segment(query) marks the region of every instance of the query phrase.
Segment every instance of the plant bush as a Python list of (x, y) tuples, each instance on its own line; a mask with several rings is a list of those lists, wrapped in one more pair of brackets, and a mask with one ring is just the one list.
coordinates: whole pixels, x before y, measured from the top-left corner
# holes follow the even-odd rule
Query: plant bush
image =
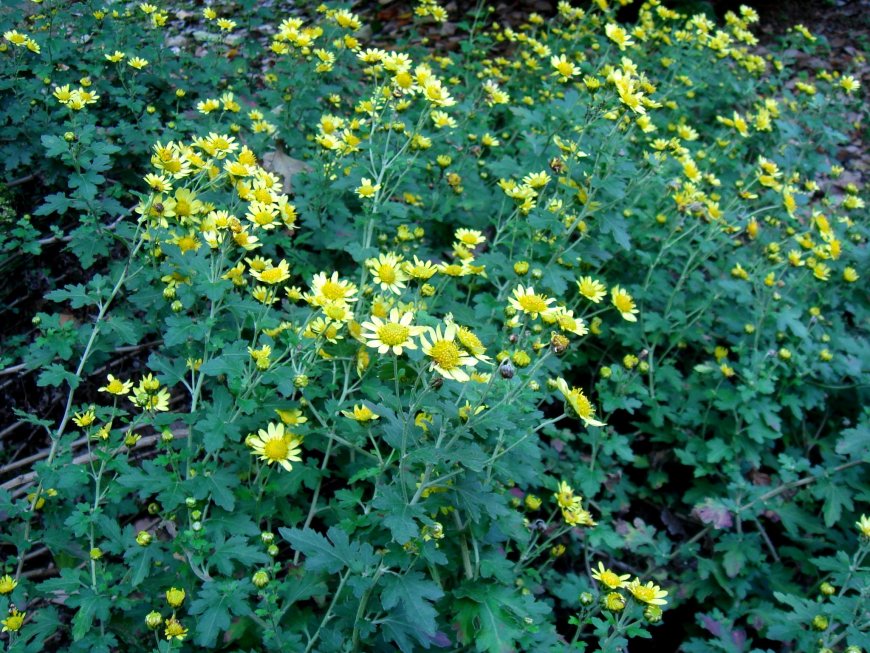
[(1, 606), (5, 650), (454, 651), (620, 651), (644, 638), (682, 651), (850, 651), (870, 648), (870, 521), (861, 513), (869, 498), (870, 414), (867, 409), (867, 233), (860, 188), (846, 176), (842, 153), (866, 114), (859, 81), (841, 69), (793, 70), (796, 50), (825, 55), (825, 42), (798, 25), (779, 55), (760, 55), (749, 7), (726, 15), (724, 24), (647, 1), (633, 24), (620, 24), (605, 0), (510, 27), (485, 8), (459, 20), (455, 52), (438, 46), (446, 10), (429, 0), (415, 7), (415, 25), (389, 43), (348, 9), (334, 5), (294, 16), (254, 0), (205, 6), (46, 1), (2, 15), (2, 154), (13, 208), (0, 239), (7, 275), (38, 264), (57, 278), (57, 253), (79, 262), (28, 317), (36, 330), (7, 333), (2, 360), (9, 370), (31, 373), (51, 404), (41, 411), (22, 400), (15, 413), (41, 435), (4, 459)]

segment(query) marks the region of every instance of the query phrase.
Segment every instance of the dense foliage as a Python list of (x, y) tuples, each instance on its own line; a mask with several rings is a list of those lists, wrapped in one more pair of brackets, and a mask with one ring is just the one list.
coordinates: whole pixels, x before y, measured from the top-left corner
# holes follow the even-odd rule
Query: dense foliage
[(647, 1), (629, 25), (603, 0), (509, 27), (485, 9), (457, 20), (457, 50), (438, 47), (445, 10), (430, 0), (417, 5), (414, 26), (390, 43), (345, 7), (323, 6), (303, 17), (254, 0), (208, 5), (47, 0), (1, 15), (0, 152), (6, 175), (0, 266), (13, 281), (26, 267), (76, 260), (39, 309), (15, 308), (35, 329), (3, 333), (2, 366), (34, 377), (51, 406), (40, 412), (25, 398), (14, 408), (40, 436), (2, 451), (0, 598), (4, 647), (10, 651), (218, 650), (233, 651), (620, 651), (652, 636), (656, 651), (853, 651), (870, 649), (870, 519), (868, 373), (867, 230), (864, 201), (840, 154), (866, 116), (860, 82), (843, 70), (792, 71), (790, 58), (801, 49), (825, 57), (825, 42), (798, 25), (779, 57), (758, 54), (752, 9), (726, 14), (724, 24)]

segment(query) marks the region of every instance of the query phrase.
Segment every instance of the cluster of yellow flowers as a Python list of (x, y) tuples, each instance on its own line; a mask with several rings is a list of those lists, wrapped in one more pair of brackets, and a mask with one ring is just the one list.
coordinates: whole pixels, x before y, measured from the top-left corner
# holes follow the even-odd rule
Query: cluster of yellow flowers
[(16, 47), (23, 47), (32, 52), (38, 54), (41, 52), (39, 44), (30, 37), (15, 30), (10, 30), (3, 33), (4, 39)]
[(644, 615), (647, 620), (652, 622), (660, 620), (663, 606), (667, 604), (665, 597), (669, 594), (652, 581), (643, 584), (640, 577), (630, 581), (630, 574), (620, 575), (605, 567), (599, 560), (597, 569), (593, 568), (591, 572), (592, 578), (598, 582), (606, 593), (602, 598), (602, 605), (607, 611), (620, 612), (626, 608), (626, 596), (617, 590), (627, 590), (629, 596), (645, 607)]
[(179, 620), (176, 615), (177, 609), (181, 607), (186, 597), (186, 591), (173, 587), (165, 592), (165, 598), (168, 604), (172, 609), (171, 615), (164, 620), (160, 612), (155, 610), (148, 613), (145, 618), (145, 622), (147, 627), (152, 630), (157, 630), (162, 624), (164, 627), (164, 637), (170, 641), (175, 640), (180, 642), (184, 640), (188, 634), (188, 630)]

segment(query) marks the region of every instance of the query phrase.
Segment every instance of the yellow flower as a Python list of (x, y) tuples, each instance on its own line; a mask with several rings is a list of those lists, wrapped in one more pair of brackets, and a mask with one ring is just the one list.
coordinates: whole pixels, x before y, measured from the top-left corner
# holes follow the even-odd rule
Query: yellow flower
[(866, 515), (862, 514), (858, 522), (855, 524), (859, 531), (860, 535), (866, 538), (870, 538), (870, 519)]
[(4, 39), (10, 42), (16, 46), (22, 46), (26, 44), (28, 37), (25, 35), (20, 33), (15, 30), (11, 30), (4, 33)]
[(589, 276), (585, 276), (577, 280), (578, 292), (592, 302), (597, 304), (603, 299), (606, 294), (606, 289), (605, 285)]
[(663, 590), (651, 581), (643, 585), (638, 577), (634, 581), (625, 586), (636, 600), (651, 605), (663, 606), (668, 602), (664, 599), (669, 593)]
[(402, 258), (390, 252), (385, 254), (381, 254), (376, 258), (372, 258), (365, 261), (365, 265), (373, 276), (373, 281), (380, 286), (381, 290), (388, 290), (393, 293), (398, 294), (406, 287), (404, 282), (409, 278), (402, 267)]
[(119, 396), (125, 395), (129, 393), (133, 385), (133, 381), (122, 381), (116, 378), (112, 374), (108, 374), (107, 377), (108, 382), (106, 386), (97, 389), (100, 391)]
[(16, 580), (7, 574), (1, 577), (0, 578), (0, 594), (8, 594), (12, 592), (18, 584)]
[(456, 240), (466, 246), (472, 248), (486, 241), (486, 237), (480, 231), (471, 229), (459, 228), (455, 233)]
[(465, 382), (469, 380), (469, 374), (461, 368), (465, 366), (473, 367), (478, 362), (476, 358), (470, 356), (456, 344), (457, 326), (450, 322), (442, 333), (440, 325), (433, 329), (429, 329), (430, 342), (425, 335), (421, 336), (421, 345), (423, 353), (431, 359), (429, 369), (437, 372), (445, 378)]
[(138, 70), (145, 68), (149, 63), (146, 59), (138, 57), (134, 57), (128, 60), (128, 65)]
[(26, 613), (20, 612), (14, 607), (10, 611), (9, 616), (4, 620), (0, 621), (3, 627), (1, 632), (17, 632), (23, 624)]
[(557, 56), (551, 56), (550, 63), (555, 70), (553, 75), (558, 77), (560, 82), (566, 82), (575, 76), (579, 75), (581, 71), (573, 62), (568, 61), (564, 54)]
[(852, 283), (859, 279), (859, 276), (855, 269), (851, 267), (846, 267), (843, 272), (843, 280), (848, 283)]
[(558, 487), (557, 492), (553, 495), (558, 504), (561, 508), (569, 508), (583, 499), (579, 496), (575, 497), (573, 489), (565, 481), (561, 481)]
[(630, 294), (618, 286), (614, 286), (611, 290), (611, 297), (613, 305), (617, 308), (621, 315), (626, 321), (633, 322), (637, 322), (636, 314), (639, 313)]
[(358, 301), (356, 296), (357, 290), (356, 285), (349, 281), (339, 279), (338, 272), (333, 272), (329, 278), (325, 272), (321, 272), (313, 276), (310, 286), (312, 294), (310, 303), (316, 306), (325, 306), (326, 304), (335, 302), (343, 304)]
[(164, 632), (165, 637), (169, 640), (175, 639), (181, 641), (186, 637), (188, 630), (174, 617), (172, 617), (166, 621), (166, 626)]
[(95, 420), (95, 415), (94, 408), (92, 407), (81, 413), (75, 413), (73, 417), (73, 422), (81, 428), (84, 428), (91, 425)]
[(859, 89), (861, 85), (859, 81), (854, 77), (850, 75), (845, 75), (839, 80), (839, 85), (847, 94), (851, 94), (855, 91)]
[(415, 279), (428, 280), (438, 272), (438, 269), (430, 260), (422, 261), (415, 254), (413, 262), (409, 261), (404, 262), (403, 269), (408, 276)]
[(282, 282), (289, 278), (289, 265), (286, 260), (282, 259), (277, 266), (272, 266), (271, 260), (267, 267), (262, 270), (256, 270), (252, 269), (250, 272), (251, 276), (260, 281), (269, 285), (274, 285)]
[(289, 432), (285, 432), (284, 424), (270, 422), (266, 429), (260, 429), (257, 435), (248, 436), (246, 443), (253, 451), (254, 455), (258, 455), (260, 460), (265, 461), (268, 466), (276, 462), (287, 471), (292, 471), (291, 462), (301, 462), (301, 439)]
[(603, 422), (599, 421), (594, 418), (595, 408), (585, 395), (581, 389), (574, 387), (569, 387), (565, 379), (559, 378), (556, 382), (556, 387), (562, 394), (565, 400), (586, 426), (605, 426)]
[(605, 35), (619, 47), (620, 51), (624, 51), (626, 47), (634, 44), (627, 32), (621, 27), (612, 23), (610, 23), (605, 26)]
[(513, 292), (513, 297), (509, 297), (509, 302), (512, 307), (529, 315), (534, 319), (543, 314), (549, 314), (554, 311), (554, 307), (549, 306), (556, 301), (543, 295), (535, 293), (534, 288), (530, 286), (525, 288), (521, 283)]
[(167, 602), (171, 607), (176, 608), (181, 606), (186, 596), (185, 590), (173, 587), (167, 590), (165, 594)]
[(391, 352), (397, 356), (402, 354), (404, 349), (416, 349), (417, 345), (412, 338), (421, 334), (426, 328), (413, 325), (414, 314), (409, 311), (402, 313), (397, 309), (392, 308), (386, 321), (373, 315), (370, 321), (362, 323), (363, 331), (361, 335), (367, 346), (378, 349), (378, 353), (385, 354)]
[(623, 610), (625, 606), (625, 600), (623, 596), (616, 592), (610, 592), (603, 598), (603, 606), (606, 610), (616, 612)]
[(115, 62), (116, 63), (120, 61), (125, 57), (125, 53), (117, 50), (112, 54), (104, 54), (105, 59), (111, 62)]
[(542, 500), (538, 497), (532, 494), (527, 494), (524, 501), (526, 507), (530, 510), (538, 510), (542, 504)]
[(356, 188), (355, 193), (361, 198), (365, 199), (373, 197), (381, 188), (381, 184), (372, 184), (371, 180), (367, 178), (361, 178), (361, 185)]
[(308, 421), (308, 418), (303, 415), (301, 410), (297, 409), (275, 409), (276, 413), (284, 424), (290, 426), (302, 424)]
[(592, 569), (592, 578), (596, 580), (606, 587), (612, 590), (626, 587), (631, 574), (622, 575), (618, 575), (612, 571), (604, 567), (602, 562), (598, 561), (598, 570)]
[(352, 419), (359, 422), (367, 422), (379, 419), (380, 416), (365, 405), (354, 405), (352, 411), (342, 409), (341, 414), (348, 418)]

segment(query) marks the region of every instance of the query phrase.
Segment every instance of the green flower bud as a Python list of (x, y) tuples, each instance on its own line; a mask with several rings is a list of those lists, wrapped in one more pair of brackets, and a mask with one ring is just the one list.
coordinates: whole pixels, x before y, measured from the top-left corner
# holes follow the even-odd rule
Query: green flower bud
[(263, 588), (268, 584), (270, 579), (268, 574), (265, 570), (261, 570), (254, 573), (252, 580), (253, 584), (258, 588)]
[(162, 621), (162, 616), (157, 611), (152, 611), (146, 615), (145, 620), (146, 626), (151, 629), (156, 629), (161, 625)]
[(147, 546), (151, 543), (152, 539), (151, 534), (146, 531), (140, 531), (137, 533), (136, 540), (137, 544), (141, 546)]
[(823, 615), (816, 615), (812, 620), (811, 625), (814, 630), (823, 631), (827, 629), (829, 625), (829, 621), (827, 617)]
[(662, 610), (660, 606), (654, 605), (648, 605), (644, 610), (643, 617), (650, 623), (656, 623), (661, 621), (662, 615)]

